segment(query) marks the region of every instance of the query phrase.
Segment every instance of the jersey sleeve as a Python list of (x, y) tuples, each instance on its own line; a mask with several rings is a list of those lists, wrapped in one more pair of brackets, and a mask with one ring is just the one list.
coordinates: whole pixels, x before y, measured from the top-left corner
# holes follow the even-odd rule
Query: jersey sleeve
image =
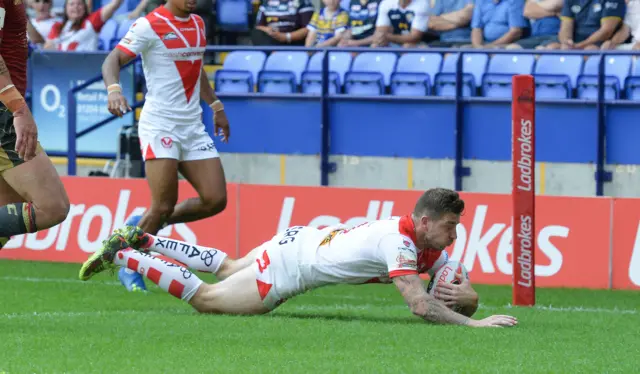
[(313, 31), (317, 30), (317, 26), (319, 17), (319, 13), (317, 12), (315, 12), (312, 17), (310, 21), (307, 25), (306, 27), (311, 31)]
[(574, 17), (573, 13), (571, 9), (573, 5), (573, 1), (569, 0), (565, 1), (564, 0), (563, 7), (561, 13), (561, 18), (569, 19), (573, 19)]
[(120, 50), (131, 57), (135, 57), (146, 50), (150, 41), (149, 33), (151, 28), (146, 18), (140, 18), (132, 24), (125, 36), (121, 39), (116, 48)]
[(345, 31), (349, 28), (349, 16), (347, 12), (343, 10), (343, 11), (340, 12), (336, 18), (335, 26), (335, 30), (334, 31), (335, 35), (339, 35)]
[(87, 17), (87, 21), (91, 24), (93, 28), (96, 32), (100, 32), (106, 21), (102, 19), (102, 8), (99, 9), (93, 12)]
[(621, 20), (624, 18), (626, 11), (626, 4), (624, 0), (606, 0), (603, 7), (604, 8), (601, 19), (601, 23), (604, 19), (617, 18)]
[(384, 0), (380, 3), (379, 7), (378, 14), (375, 26), (378, 27), (388, 27), (392, 25), (389, 17), (390, 5), (391, 4), (389, 0)]
[(385, 236), (380, 240), (378, 249), (386, 263), (390, 279), (398, 276), (418, 274), (417, 263), (417, 249), (413, 243), (407, 238), (400, 234), (390, 234)]
[(305, 28), (309, 23), (314, 13), (315, 9), (311, 1), (309, 0), (302, 0), (298, 9), (297, 14), (297, 22), (300, 28)]
[(429, 9), (428, 7), (428, 3), (425, 1), (423, 5), (416, 11), (415, 16), (412, 22), (411, 26), (411, 30), (417, 30), (423, 32), (427, 32), (428, 20), (428, 13)]
[(475, 3), (472, 15), (471, 27), (474, 28), (483, 28), (484, 26), (482, 18), (482, 13), (481, 8), (482, 4), (482, 0), (475, 0)]

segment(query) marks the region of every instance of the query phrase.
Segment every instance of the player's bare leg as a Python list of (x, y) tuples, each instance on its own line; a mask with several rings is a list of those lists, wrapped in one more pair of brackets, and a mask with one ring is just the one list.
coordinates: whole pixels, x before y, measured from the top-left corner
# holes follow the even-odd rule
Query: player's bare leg
[(178, 161), (174, 159), (164, 158), (159, 159), (146, 160), (145, 165), (146, 178), (150, 187), (152, 199), (150, 208), (146, 210), (139, 222), (138, 226), (142, 228), (146, 233), (156, 234), (173, 213), (178, 197)]
[(169, 224), (190, 222), (210, 217), (215, 215), (223, 211), (227, 204), (226, 182), (223, 167), (220, 158), (209, 158), (200, 160), (188, 161), (184, 161), (179, 164), (179, 171), (195, 189), (199, 196), (195, 198), (190, 198), (181, 202), (177, 205), (168, 221)]
[(38, 154), (31, 160), (5, 170), (2, 174), (3, 181), (0, 185), (0, 193), (5, 204), (0, 207), (0, 244), (4, 245), (11, 236), (39, 231), (52, 227), (64, 221), (68, 213), (70, 205), (67, 194), (56, 170), (44, 151), (40, 150)]
[(129, 248), (125, 238), (117, 232), (104, 242), (103, 247), (94, 253), (83, 265), (79, 275), (81, 280), (88, 280), (94, 275), (117, 266), (121, 266), (143, 274), (150, 280), (172, 295), (189, 303), (198, 311), (202, 313), (237, 314), (263, 314), (270, 311), (264, 305), (259, 292), (255, 273), (253, 269), (246, 268), (223, 281), (213, 285), (206, 284), (186, 268), (170, 263), (152, 255)]

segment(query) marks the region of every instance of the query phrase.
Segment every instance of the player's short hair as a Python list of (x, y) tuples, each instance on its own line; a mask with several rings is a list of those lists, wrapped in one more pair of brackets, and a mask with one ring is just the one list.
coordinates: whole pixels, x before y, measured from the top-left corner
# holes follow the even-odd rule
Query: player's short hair
[(449, 213), (453, 213), (460, 216), (464, 210), (465, 204), (456, 191), (444, 188), (434, 188), (425, 191), (416, 203), (413, 213), (414, 217), (426, 216), (432, 219), (436, 220), (440, 218), (445, 214)]

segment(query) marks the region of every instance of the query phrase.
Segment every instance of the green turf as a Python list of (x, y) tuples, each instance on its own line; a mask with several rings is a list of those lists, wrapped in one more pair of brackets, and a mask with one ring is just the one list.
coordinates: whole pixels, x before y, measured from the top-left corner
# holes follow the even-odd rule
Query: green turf
[(513, 373), (532, 372), (555, 373), (637, 373), (640, 365), (640, 292), (569, 290), (538, 290), (538, 305), (553, 308), (508, 308), (510, 289), (505, 287), (476, 286), (481, 298), (480, 317), (495, 313), (516, 315), (521, 325), (510, 329), (481, 329), (429, 325), (412, 316), (392, 285), (371, 285), (334, 287), (317, 290), (287, 302), (270, 315), (253, 317), (203, 316), (195, 314), (189, 306), (152, 285), (149, 295), (127, 293), (118, 283), (115, 275), (102, 274), (87, 282), (76, 281), (79, 265), (0, 261), (0, 372), (13, 373), (305, 373), (412, 373), (437, 371), (441, 373)]

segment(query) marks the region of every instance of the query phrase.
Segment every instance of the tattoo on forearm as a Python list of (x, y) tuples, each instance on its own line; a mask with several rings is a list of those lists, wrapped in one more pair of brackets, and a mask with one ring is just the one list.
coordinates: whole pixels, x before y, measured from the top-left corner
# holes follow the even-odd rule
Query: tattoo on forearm
[(463, 325), (468, 323), (469, 318), (454, 312), (428, 294), (424, 287), (424, 283), (418, 275), (408, 275), (394, 278), (394, 282), (407, 303), (411, 311), (425, 320), (430, 322), (444, 324), (454, 324)]

